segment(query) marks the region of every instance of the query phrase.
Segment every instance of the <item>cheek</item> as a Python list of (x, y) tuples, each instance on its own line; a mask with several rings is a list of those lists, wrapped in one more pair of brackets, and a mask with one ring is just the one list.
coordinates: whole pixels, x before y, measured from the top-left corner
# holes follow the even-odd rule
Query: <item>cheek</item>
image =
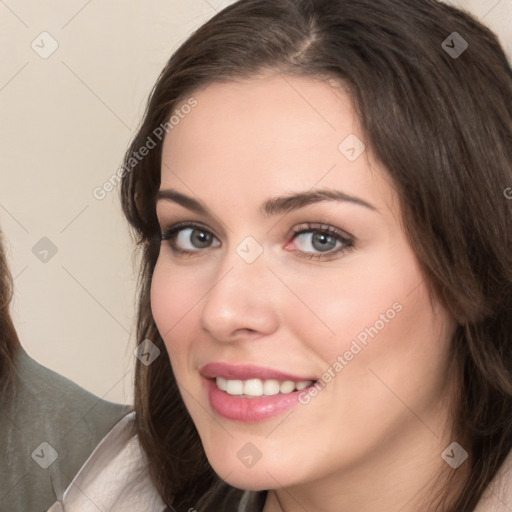
[(381, 376), (392, 389), (403, 392), (414, 402), (421, 387), (433, 389), (445, 376), (450, 334), (450, 317), (443, 309), (433, 312), (421, 269), (412, 251), (405, 245), (393, 250), (373, 251), (371, 255), (352, 258), (350, 267), (339, 267), (339, 273), (330, 272), (329, 279), (317, 279), (313, 288), (310, 280), (293, 283), (298, 294), (309, 307), (299, 314), (293, 312), (290, 298), (288, 309), (288, 325), (297, 339), (301, 339), (309, 346), (310, 352), (319, 364), (326, 382), (336, 381), (331, 389), (342, 390), (341, 395), (345, 396), (349, 390), (356, 403), (350, 407), (363, 403), (384, 403), (394, 398), (377, 376)]
[[(411, 292), (423, 279), (412, 253), (404, 252), (397, 258), (397, 252), (386, 249), (379, 251), (369, 251), (365, 254), (355, 255), (334, 269), (329, 269), (329, 273), (304, 276), (297, 276), (294, 281), (287, 280), (296, 295), (302, 299), (301, 305), (295, 297), (290, 295), (284, 301), (288, 318), (287, 325), (294, 333), (296, 337), (305, 341), (321, 358), (327, 366), (335, 362), (338, 355), (342, 355), (353, 347), (353, 352), (358, 351), (358, 359), (363, 355), (363, 349), (369, 346), (372, 339), (395, 338), (402, 338), (401, 332), (407, 327), (415, 324), (414, 315), (423, 313), (420, 308), (411, 305), (411, 300), (415, 294)], [(360, 345), (360, 351), (353, 343), (354, 341)]]
[[(344, 299), (338, 306), (340, 310), (335, 348), (327, 348), (330, 367), (342, 355), (342, 366), (337, 366), (338, 371), (333, 388), (338, 396), (343, 398), (347, 410), (353, 411), (354, 428), (375, 416), (387, 421), (399, 415), (404, 403), (419, 411), (431, 406), (433, 397), (439, 397), (447, 374), (448, 352), (452, 327), (452, 321), (448, 313), (437, 305), (433, 311), (423, 275), (414, 258), (403, 258), (399, 262), (387, 261), (388, 265), (377, 267), (378, 271), (372, 272), (371, 279), (359, 281), (359, 286), (351, 287), (352, 299)], [(330, 321), (334, 322), (335, 316), (333, 311)]]
[(199, 302), (201, 295), (196, 283), (191, 281), (191, 276), (184, 277), (185, 273), (170, 269), (166, 264), (159, 259), (155, 267), (152, 280), (150, 297), (152, 314), (159, 332), (163, 339), (172, 361), (183, 354), (188, 345), (188, 335), (192, 334), (191, 322), (193, 321), (195, 307)]

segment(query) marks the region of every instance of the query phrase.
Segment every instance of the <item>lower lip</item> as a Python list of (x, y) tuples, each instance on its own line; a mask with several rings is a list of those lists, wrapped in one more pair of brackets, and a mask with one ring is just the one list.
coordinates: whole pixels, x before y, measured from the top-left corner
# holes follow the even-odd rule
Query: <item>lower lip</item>
[(214, 379), (205, 379), (208, 390), (209, 399), (211, 406), (216, 413), (225, 418), (231, 420), (252, 423), (262, 421), (274, 417), (295, 406), (299, 403), (299, 394), (307, 392), (308, 388), (286, 394), (280, 394), (269, 396), (256, 397), (246, 398), (239, 396), (230, 395), (218, 388)]

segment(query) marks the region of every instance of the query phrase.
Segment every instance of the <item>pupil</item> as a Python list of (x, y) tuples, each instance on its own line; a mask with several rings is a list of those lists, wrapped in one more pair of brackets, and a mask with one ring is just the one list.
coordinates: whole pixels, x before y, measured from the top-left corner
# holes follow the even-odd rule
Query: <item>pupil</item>
[[(312, 244), (316, 250), (322, 251), (326, 251), (334, 248), (336, 244), (336, 240), (332, 236), (321, 233), (316, 233), (313, 237)], [(317, 247), (316, 243), (320, 243)]]
[(210, 238), (209, 234), (198, 230), (194, 230), (192, 235), (191, 240), (194, 246), (202, 248), (203, 247), (207, 246), (210, 240)]

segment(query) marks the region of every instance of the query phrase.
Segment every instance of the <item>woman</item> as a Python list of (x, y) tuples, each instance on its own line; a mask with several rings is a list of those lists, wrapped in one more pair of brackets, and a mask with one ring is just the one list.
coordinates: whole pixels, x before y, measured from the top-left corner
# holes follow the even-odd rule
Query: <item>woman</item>
[(137, 428), (156, 484), (165, 501), (177, 510), (229, 510), (249, 496), (251, 510), (474, 510), (512, 447), (511, 357), (512, 299), (511, 203), (503, 192), (512, 180), (512, 85), (510, 67), (494, 35), (466, 14), (435, 1), (282, 1), (247, 0), (231, 5), (203, 26), (174, 54), (156, 84), (141, 127), (126, 156), (125, 169), (138, 149), (163, 126), (167, 134), (123, 180), (123, 208), (144, 249), (138, 335), (170, 355), (137, 367)]
[(512, 204), (506, 192), (512, 184), (512, 76), (507, 60), (494, 34), (465, 13), (434, 0), (242, 0), (224, 9), (199, 29), (173, 55), (156, 83), (142, 124), (126, 155), (122, 188), (123, 209), (143, 251), (137, 338), (144, 340), (146, 359), (138, 362), (136, 373), (136, 426), (155, 487), (170, 508), (177, 511), (321, 511), (380, 510), (466, 512), (512, 507), (512, 494), (499, 486), (510, 481), (512, 430)]

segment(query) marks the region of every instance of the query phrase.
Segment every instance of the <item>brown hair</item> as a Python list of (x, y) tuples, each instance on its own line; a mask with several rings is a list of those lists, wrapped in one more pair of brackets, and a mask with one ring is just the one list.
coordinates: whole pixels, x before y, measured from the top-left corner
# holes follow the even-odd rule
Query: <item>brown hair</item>
[[(334, 79), (348, 88), (361, 119), (367, 141), (388, 172), (399, 196), (405, 232), (424, 270), (432, 291), (445, 303), (459, 323), (451, 345), (457, 391), (457, 409), (453, 411), (453, 440), (464, 439), (469, 453), (467, 478), (447, 512), (471, 512), (512, 447), (512, 203), (503, 192), (512, 182), (512, 72), (495, 35), (465, 12), (432, 0), (243, 0), (222, 10), (199, 29), (173, 54), (153, 89), (141, 126), (125, 156), (125, 170), (134, 154), (151, 136), (157, 145), (134, 169), (125, 173), (122, 183), (122, 206), (142, 250), (137, 340), (151, 339), (162, 351), (166, 351), (150, 312), (150, 284), (160, 245), (160, 232), (155, 210), (155, 194), (160, 185), (161, 141), (154, 137), (154, 130), (167, 121), (177, 105), (199, 89), (213, 82), (251, 77), (266, 69), (293, 76)], [(160, 357), (150, 366), (137, 363), (135, 401), (140, 441), (149, 458), (152, 476), (163, 498), (179, 512), (199, 505), (201, 495), (214, 496), (213, 487), (221, 488), (220, 496), (242, 493), (220, 482), (209, 465), (196, 430), (182, 400), (167, 357)], [(469, 44), (465, 52), (457, 56), (447, 50), (445, 39), (452, 48), (455, 31)], [(213, 497), (211, 510), (219, 510), (219, 501)], [(447, 500), (449, 485), (447, 481), (441, 500)]]
[(2, 233), (0, 231), (0, 397), (3, 401), (9, 395), (14, 381), (15, 369), (15, 359), (17, 351), (20, 346), (19, 340), (10, 315), (9, 308), (13, 292), (13, 283), (11, 275), (8, 268), (6, 256), (4, 248)]

